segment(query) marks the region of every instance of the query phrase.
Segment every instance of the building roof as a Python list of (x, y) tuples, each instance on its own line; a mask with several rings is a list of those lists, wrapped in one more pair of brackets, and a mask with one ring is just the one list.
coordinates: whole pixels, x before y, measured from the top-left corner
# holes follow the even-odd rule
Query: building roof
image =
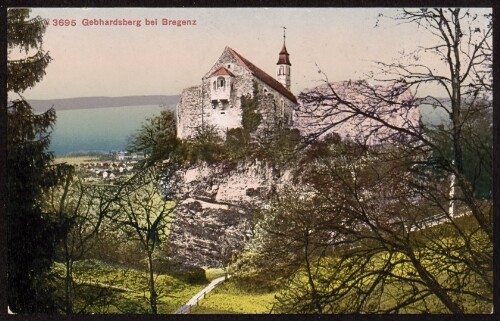
[(294, 103), (297, 103), (297, 100), (295, 96), (279, 82), (274, 78), (256, 66), (231, 48), (227, 46), (227, 50), (246, 68), (256, 77), (274, 89)]
[(220, 67), (220, 68), (213, 72), (209, 77), (220, 76), (226, 76), (228, 75), (232, 77), (235, 77), (233, 73), (232, 73), (224, 67)]
[(277, 65), (284, 64), (292, 66), (291, 65), (289, 58), (289, 55), (286, 48), (285, 43), (284, 43), (281, 51), (279, 54), (279, 61), (278, 59)]

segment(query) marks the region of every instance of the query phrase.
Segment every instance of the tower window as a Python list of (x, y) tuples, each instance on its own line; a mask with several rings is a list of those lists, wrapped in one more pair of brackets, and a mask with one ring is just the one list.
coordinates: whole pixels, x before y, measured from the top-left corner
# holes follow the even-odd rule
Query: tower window
[(225, 86), (225, 79), (223, 77), (219, 77), (217, 80), (217, 87), (218, 89), (226, 87)]
[(279, 71), (279, 75), (284, 75), (285, 74), (284, 70), (284, 66), (280, 66)]

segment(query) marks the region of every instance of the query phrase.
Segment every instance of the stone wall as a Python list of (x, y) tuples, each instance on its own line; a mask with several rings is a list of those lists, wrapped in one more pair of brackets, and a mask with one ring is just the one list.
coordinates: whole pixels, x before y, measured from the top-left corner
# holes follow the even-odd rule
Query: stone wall
[(282, 95), (272, 88), (260, 80), (256, 79), (258, 86), (259, 90), (263, 96), (267, 98), (262, 100), (263, 103), (260, 109), (261, 114), (267, 118), (272, 118), (274, 124), (278, 121), (283, 125), (281, 126), (292, 127), (293, 123), (292, 115), (295, 104)]
[(227, 67), (228, 64), (231, 65), (230, 71), (237, 77), (233, 77), (233, 87), (231, 93), (231, 98), (228, 106), (213, 105), (210, 96), (211, 84), (209, 79), (204, 79), (202, 84), (203, 92), (203, 102), (204, 120), (205, 124), (209, 124), (215, 126), (219, 131), (220, 137), (224, 137), (228, 129), (241, 127), (241, 120), (242, 114), (240, 97), (244, 95), (251, 94), (253, 90), (253, 76), (236, 61), (233, 56), (228, 54), (228, 57), (223, 57), (223, 61), (218, 61), (207, 75), (221, 67)]
[(177, 136), (180, 138), (184, 138), (195, 134), (197, 128), (201, 127), (201, 115), (202, 111), (201, 106), (201, 86), (195, 86), (187, 88), (182, 91), (180, 100), (176, 107), (177, 125)]
[(272, 95), (261, 96), (258, 112), (262, 115), (262, 119), (256, 131), (252, 135), (253, 138), (256, 138), (260, 141), (276, 133), (276, 130), (285, 128), (290, 127), (291, 113), (286, 112), (282, 114), (280, 112), (280, 108), (279, 104), (276, 100)]
[(170, 246), (171, 258), (174, 262), (201, 267), (220, 267), (227, 263), (232, 254), (239, 252), (252, 236), (253, 208), (262, 204), (275, 184), (281, 185), (283, 178), (269, 166), (258, 162), (250, 164), (246, 163), (233, 166), (219, 164), (215, 165), (200, 165), (179, 173), (182, 182), (179, 192), (181, 199), (171, 226), (170, 239)]

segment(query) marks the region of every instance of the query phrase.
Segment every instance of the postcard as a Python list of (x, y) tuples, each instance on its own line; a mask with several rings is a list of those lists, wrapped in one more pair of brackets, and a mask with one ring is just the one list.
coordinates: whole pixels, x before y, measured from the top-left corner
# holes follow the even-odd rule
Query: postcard
[(8, 312), (14, 314), (279, 314), (423, 313), (490, 314), (493, 310), (493, 201), (492, 8), (47, 8), (7, 8), (7, 138), (6, 187)]

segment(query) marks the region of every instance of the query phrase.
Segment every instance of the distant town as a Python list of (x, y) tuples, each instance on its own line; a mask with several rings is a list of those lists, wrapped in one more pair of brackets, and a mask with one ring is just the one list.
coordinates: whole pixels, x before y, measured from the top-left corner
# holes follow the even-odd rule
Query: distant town
[[(82, 178), (86, 182), (112, 181), (119, 178), (126, 178), (132, 176), (140, 160), (142, 160), (147, 156), (142, 153), (132, 153), (125, 151), (110, 151), (109, 153), (105, 154), (88, 155), (88, 157), (75, 157), (71, 162), (78, 170)], [(65, 162), (72, 157), (66, 158), (60, 158), (60, 162)]]

